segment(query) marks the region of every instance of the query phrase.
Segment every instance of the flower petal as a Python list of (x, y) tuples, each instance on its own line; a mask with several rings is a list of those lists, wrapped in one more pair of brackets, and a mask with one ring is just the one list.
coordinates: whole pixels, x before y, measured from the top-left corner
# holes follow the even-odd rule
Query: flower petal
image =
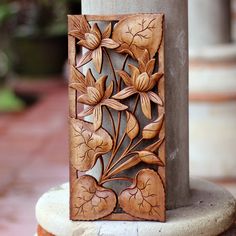
[(131, 78), (128, 73), (122, 70), (118, 70), (117, 73), (123, 80), (126, 85), (128, 86), (132, 86), (133, 85), (132, 82)]
[(100, 101), (102, 97), (100, 93), (97, 88), (93, 87), (88, 87), (87, 89), (87, 93), (90, 101), (95, 104), (97, 104), (99, 101), (100, 103)]
[(151, 119), (151, 103), (149, 98), (147, 94), (145, 93), (140, 93), (141, 105), (142, 110), (145, 116), (149, 119)]
[(88, 69), (85, 79), (86, 85), (92, 87), (96, 86), (95, 85), (96, 80), (95, 79), (91, 71), (91, 69)]
[(146, 94), (148, 94), (148, 96), (152, 102), (156, 103), (157, 104), (162, 106), (163, 104), (163, 102), (159, 96), (155, 93), (151, 91), (150, 91)]
[(93, 51), (92, 56), (95, 67), (98, 73), (102, 72), (101, 71), (102, 65), (102, 49), (103, 48), (99, 47)]
[(93, 47), (91, 47), (91, 46), (88, 42), (87, 40), (81, 40), (78, 42), (78, 46), (79, 45), (86, 48), (91, 50)]
[(138, 92), (134, 89), (135, 88), (131, 86), (126, 88), (125, 88), (118, 93), (113, 96), (112, 98), (119, 99), (119, 100), (124, 99), (128, 97), (133, 95), (134, 94)]
[(150, 79), (149, 75), (145, 72), (144, 72), (141, 74), (135, 79), (134, 84), (135, 88), (139, 91), (145, 91), (149, 88), (150, 84)]
[(73, 66), (71, 68), (71, 73), (72, 81), (74, 81), (74, 82), (69, 84), (69, 87), (77, 90), (81, 93), (86, 93), (86, 85), (84, 75), (78, 70)]
[(143, 61), (139, 61), (141, 60), (137, 61), (139, 62), (139, 69), (141, 73), (146, 71), (146, 66)]
[(87, 106), (89, 107), (86, 107), (83, 111), (78, 114), (78, 117), (81, 118), (91, 115), (93, 113), (94, 107), (93, 107)]
[(72, 22), (73, 23), (73, 27), (80, 31), (81, 33), (81, 34), (85, 35), (83, 34), (90, 32), (90, 26), (86, 19), (87, 18), (83, 15), (84, 16), (69, 16), (69, 18)]
[(102, 109), (101, 105), (97, 105), (94, 109), (93, 114), (93, 121), (94, 129), (95, 131), (99, 129), (101, 127), (102, 123), (102, 115), (103, 117), (102, 113)]
[(119, 102), (114, 99), (105, 99), (101, 104), (101, 105), (105, 105), (110, 107), (114, 109), (115, 110), (120, 111), (124, 110), (128, 108), (128, 106), (124, 105), (123, 104)]
[(75, 67), (78, 68), (86, 64), (90, 61), (92, 60), (92, 51), (89, 51), (87, 52), (82, 56), (78, 62), (78, 65)]
[(93, 102), (92, 102), (87, 94), (84, 94), (80, 95), (77, 99), (77, 101), (83, 104), (89, 105), (93, 105)]
[(96, 35), (100, 40), (102, 39), (102, 35), (100, 30), (96, 22), (92, 27), (91, 29), (91, 33)]
[(102, 35), (103, 40), (105, 38), (109, 38), (111, 34), (112, 29), (112, 25), (110, 22), (107, 27), (105, 29)]
[(164, 74), (159, 72), (154, 74), (150, 77), (157, 82), (163, 75)]
[(156, 60), (154, 59), (150, 60), (146, 65), (146, 69), (145, 70), (149, 76), (150, 75), (153, 73), (155, 65)]
[(131, 74), (132, 83), (133, 85), (135, 80), (140, 74), (140, 72), (138, 68), (131, 64), (128, 64), (128, 66), (130, 70)]
[(104, 95), (104, 99), (110, 98), (113, 92), (114, 83), (112, 80), (109, 86), (108, 86), (106, 90)]
[(106, 39), (102, 39), (101, 46), (104, 47), (111, 49), (115, 49), (115, 48), (119, 47), (119, 44), (113, 40), (108, 38), (104, 38)]
[(79, 30), (73, 30), (68, 33), (69, 35), (74, 37), (80, 40), (83, 39), (84, 39), (84, 33)]
[(139, 59), (141, 61), (146, 65), (150, 59), (150, 55), (147, 49), (145, 49), (143, 54), (142, 55)]
[(95, 88), (98, 90), (102, 97), (104, 96), (105, 88), (105, 84), (108, 76), (103, 76), (99, 78), (95, 84)]

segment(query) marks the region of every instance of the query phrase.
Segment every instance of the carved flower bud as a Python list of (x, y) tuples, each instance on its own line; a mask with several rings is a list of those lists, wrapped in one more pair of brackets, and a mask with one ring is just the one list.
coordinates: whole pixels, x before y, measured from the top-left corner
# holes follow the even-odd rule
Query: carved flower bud
[(150, 87), (151, 83), (151, 79), (147, 73), (145, 72), (141, 74), (134, 80), (134, 85), (137, 90), (141, 92), (145, 92), (151, 89)]
[(92, 33), (86, 33), (85, 35), (86, 45), (88, 49), (93, 50), (97, 48), (101, 43), (101, 38), (97, 36), (99, 35)]
[(101, 100), (103, 96), (102, 95), (96, 88), (92, 87), (88, 87), (87, 89), (87, 93), (89, 100), (89, 101), (91, 105), (95, 105), (99, 103)]

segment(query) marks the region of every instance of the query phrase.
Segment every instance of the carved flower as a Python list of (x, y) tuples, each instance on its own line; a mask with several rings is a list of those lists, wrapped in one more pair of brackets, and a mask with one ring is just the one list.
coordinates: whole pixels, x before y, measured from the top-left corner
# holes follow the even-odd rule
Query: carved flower
[(111, 108), (119, 111), (127, 109), (128, 107), (115, 100), (110, 98), (113, 92), (113, 80), (110, 84), (106, 89), (106, 84), (107, 76), (103, 76), (101, 77), (96, 81), (92, 74), (91, 70), (89, 69), (85, 77), (81, 73), (77, 71), (77, 76), (79, 76), (79, 82), (77, 83), (73, 83), (69, 86), (73, 88), (74, 88), (82, 93), (83, 94), (78, 97), (78, 101), (83, 104), (88, 105), (88, 107), (84, 109), (81, 113), (78, 114), (78, 117), (84, 117), (93, 114), (93, 118), (94, 128), (95, 131), (101, 127), (102, 121), (102, 106), (107, 106)]
[(78, 67), (80, 67), (92, 60), (93, 60), (96, 69), (99, 73), (101, 72), (103, 56), (102, 49), (103, 48), (115, 49), (115, 48), (119, 47), (119, 43), (118, 43), (113, 40), (109, 38), (111, 36), (111, 32), (112, 28), (111, 23), (107, 26), (104, 32), (102, 34), (96, 23), (91, 27), (90, 26), (86, 20), (85, 18), (80, 24), (84, 24), (76, 29), (68, 33), (80, 40), (78, 44), (88, 49), (88, 50), (82, 57), (79, 61), (78, 63)]
[(152, 91), (151, 91), (157, 83), (161, 77), (162, 77), (163, 73), (153, 73), (155, 65), (155, 59), (149, 60), (149, 55), (147, 51), (145, 51), (143, 58), (138, 60), (139, 62), (139, 68), (135, 67), (136, 66), (128, 64), (131, 74), (130, 76), (126, 71), (121, 70), (117, 72), (123, 80), (127, 87), (120, 91), (120, 92), (113, 96), (113, 98), (118, 99), (124, 99), (138, 93), (140, 95), (141, 103), (141, 107), (144, 114), (148, 119), (151, 119), (151, 101), (157, 104), (162, 105), (162, 101), (158, 95)]

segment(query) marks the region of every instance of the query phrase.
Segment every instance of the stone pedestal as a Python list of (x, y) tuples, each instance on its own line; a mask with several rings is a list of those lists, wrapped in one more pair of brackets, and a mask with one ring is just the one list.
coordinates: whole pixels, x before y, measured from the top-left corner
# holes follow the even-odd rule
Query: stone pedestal
[(226, 0), (189, 0), (189, 6), (190, 50), (190, 76), (189, 80), (190, 102), (190, 160), (191, 174), (204, 177), (213, 177), (217, 178), (232, 177), (236, 177), (235, 146), (236, 118), (236, 44), (230, 41), (231, 34), (230, 29), (230, 1)]
[(52, 189), (43, 195), (39, 200), (36, 206), (36, 217), (39, 224), (42, 228), (53, 235), (60, 236), (145, 236), (151, 236), (155, 235), (170, 236), (200, 236), (198, 235), (209, 236), (218, 235), (224, 232), (231, 226), (235, 219), (236, 202), (232, 195), (225, 190), (218, 186), (202, 180), (195, 179), (191, 181), (191, 195), (187, 207), (180, 208), (173, 210), (167, 211), (167, 222), (165, 223), (139, 221), (135, 222), (125, 221), (107, 221), (85, 222), (80, 221), (76, 222), (69, 221), (69, 188), (67, 184)]

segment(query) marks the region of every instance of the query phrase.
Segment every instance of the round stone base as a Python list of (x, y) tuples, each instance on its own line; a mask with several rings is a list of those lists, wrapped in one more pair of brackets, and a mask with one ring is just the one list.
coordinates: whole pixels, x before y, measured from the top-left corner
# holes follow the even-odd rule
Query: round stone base
[(236, 202), (233, 196), (228, 192), (222, 188), (216, 185), (206, 181), (196, 179), (191, 181), (191, 198), (189, 202), (189, 206), (167, 211), (167, 222), (165, 223), (142, 221), (102, 221), (84, 222), (80, 221), (74, 222), (69, 220), (69, 188), (68, 183), (52, 189), (43, 195), (39, 200), (36, 206), (36, 216), (38, 223), (43, 229), (52, 234), (58, 236), (144, 236), (152, 236), (156, 235), (169, 236), (199, 236), (197, 235), (207, 236), (218, 235), (225, 231), (233, 224), (236, 210)]

